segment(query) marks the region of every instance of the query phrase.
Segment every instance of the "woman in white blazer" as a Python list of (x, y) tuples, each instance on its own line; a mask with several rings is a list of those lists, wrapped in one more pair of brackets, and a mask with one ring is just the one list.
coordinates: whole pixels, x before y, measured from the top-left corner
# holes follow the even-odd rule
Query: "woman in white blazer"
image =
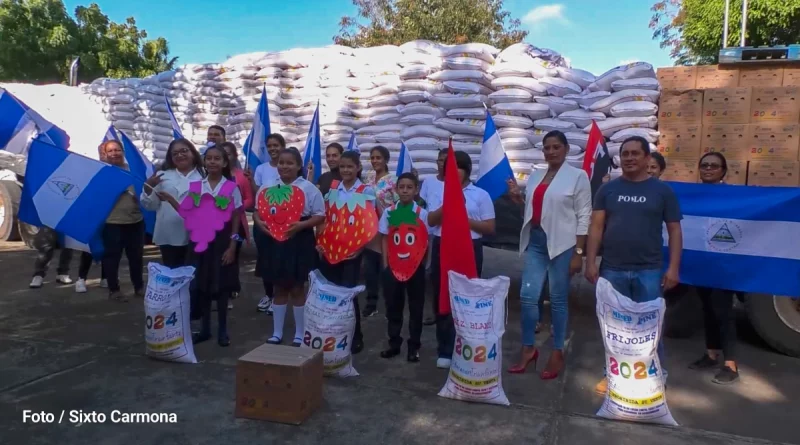
[(549, 281), (554, 348), (540, 377), (546, 380), (557, 378), (564, 365), (563, 351), (568, 315), (567, 303), (571, 276), (582, 269), (582, 257), (591, 216), (591, 189), (587, 174), (582, 170), (571, 166), (565, 162), (569, 147), (566, 137), (561, 131), (552, 131), (545, 135), (543, 152), (548, 166), (547, 170), (534, 170), (528, 181), (524, 198), (515, 181), (509, 181), (509, 192), (513, 200), (524, 206), (524, 222), (520, 236), (520, 255), (525, 254), (520, 296), (522, 309), (522, 349), (520, 361), (508, 369), (509, 373), (523, 373), (532, 361), (535, 369), (539, 352), (535, 346), (535, 329), (539, 319), (538, 303), (541, 296), (545, 280)]

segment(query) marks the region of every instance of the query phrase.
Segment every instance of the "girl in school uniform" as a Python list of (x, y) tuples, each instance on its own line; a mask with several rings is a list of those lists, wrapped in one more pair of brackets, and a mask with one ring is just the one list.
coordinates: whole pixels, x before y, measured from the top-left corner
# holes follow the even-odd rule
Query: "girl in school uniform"
[[(214, 237), (203, 252), (196, 252), (197, 245), (190, 241), (189, 263), (196, 268), (195, 277), (191, 284), (192, 291), (196, 293), (202, 319), (201, 331), (192, 337), (196, 344), (211, 339), (210, 313), (212, 301), (217, 301), (218, 324), (218, 344), (224, 347), (229, 346), (230, 342), (227, 330), (227, 303), (232, 291), (239, 286), (239, 268), (235, 259), (242, 208), (242, 196), (233, 178), (227, 154), (221, 146), (212, 146), (207, 149), (204, 155), (204, 162), (207, 176), (200, 181), (194, 181), (189, 184), (189, 193), (183, 200), (194, 200), (193, 213), (186, 212), (173, 196), (165, 192), (159, 192), (159, 197), (168, 202), (186, 219), (193, 218), (208, 218), (210, 214), (224, 222), (223, 228), (215, 233)], [(201, 197), (208, 194), (214, 197), (214, 201), (205, 201)]]
[[(472, 161), (469, 155), (462, 151), (455, 151), (455, 159), (463, 190), (475, 256), (478, 276), (481, 276), (483, 257), (483, 236), (492, 235), (495, 230), (495, 213), (493, 203), (489, 194), (484, 190), (474, 185), (470, 180), (472, 169)], [(431, 284), (433, 288), (435, 311), (436, 317), (438, 352), (437, 367), (449, 370), (455, 341), (455, 329), (451, 315), (439, 316), (439, 292), (440, 280), (448, 277), (440, 277), (440, 259), (441, 223), (443, 215), (443, 197), (436, 197), (429, 208), (428, 223), (434, 230), (431, 267)]]
[[(246, 212), (254, 207), (254, 195), (250, 180), (246, 176), (240, 164), (236, 145), (230, 142), (223, 142), (220, 146), (225, 150), (230, 164), (232, 173), (243, 198), (243, 210), (240, 214), (240, 223), (238, 235), (242, 238), (237, 242), (236, 257), (236, 262), (239, 262), (240, 253), (243, 243), (250, 241), (250, 235)], [(241, 291), (241, 285), (231, 293), (231, 299), (236, 299)], [(233, 309), (233, 304), (230, 300), (228, 303), (228, 309)]]
[[(342, 179), (332, 181), (330, 190), (326, 195), (326, 212), (330, 210), (329, 199), (332, 191), (336, 190), (340, 199), (346, 199), (350, 194), (361, 193), (373, 197), (375, 196), (374, 190), (363, 183), (360, 178), (362, 169), (359, 153), (352, 151), (345, 151), (339, 160), (339, 173)], [(360, 280), (363, 248), (346, 259), (335, 264), (330, 264), (323, 256), (320, 260), (320, 270), (325, 278), (337, 285), (345, 287), (354, 287), (358, 285)], [(353, 298), (356, 321), (356, 326), (351, 351), (354, 355), (362, 351), (364, 346), (361, 325), (361, 317), (358, 299)]]
[[(295, 322), (295, 333), (292, 345), (298, 348), (303, 341), (305, 292), (304, 285), (316, 263), (316, 244), (314, 228), (323, 222), (325, 217), (325, 209), (322, 195), (315, 185), (304, 178), (301, 154), (295, 149), (285, 149), (280, 152), (277, 166), (280, 178), (264, 185), (257, 191), (257, 197), (265, 193), (270, 198), (266, 201), (258, 200), (257, 205), (268, 205), (270, 213), (295, 211), (295, 206), (300, 207), (300, 220), (290, 224), (286, 234), (289, 238), (281, 241), (270, 230), (269, 224), (262, 219), (259, 212), (254, 213), (254, 221), (257, 227), (262, 233), (258, 248), (262, 278), (272, 283), (275, 291), (272, 307), (273, 313), (273, 334), (266, 342), (272, 344), (281, 344), (283, 339), (284, 323), (289, 301), (292, 305)], [(289, 190), (288, 194), (280, 190)]]
[(425, 258), (427, 251), (428, 232), (427, 221), (428, 216), (427, 211), (413, 201), (419, 188), (418, 178), (413, 173), (403, 173), (398, 177), (395, 188), (400, 200), (383, 212), (379, 224), (379, 237), (381, 241), (386, 314), (388, 324), (389, 348), (380, 353), (382, 358), (391, 358), (399, 354), (403, 339), (401, 335), (405, 302), (407, 297), (409, 310), (409, 338), (407, 344), (407, 361), (415, 363), (419, 361), (425, 294)]

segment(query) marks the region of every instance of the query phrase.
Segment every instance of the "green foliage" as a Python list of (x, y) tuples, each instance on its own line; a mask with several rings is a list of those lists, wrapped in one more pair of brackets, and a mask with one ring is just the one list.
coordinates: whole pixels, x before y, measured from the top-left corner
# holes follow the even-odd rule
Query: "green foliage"
[(416, 213), (413, 209), (413, 204), (404, 205), (398, 203), (394, 210), (389, 210), (387, 221), (390, 226), (394, 227), (398, 227), (403, 224), (414, 226), (416, 226), (418, 221), (418, 217)]
[[(717, 63), (718, 53), (722, 46), (725, 0), (660, 0), (651, 8), (654, 14), (649, 26), (654, 30), (653, 38), (659, 40), (662, 48), (669, 48), (671, 56), (680, 65)], [(781, 45), (800, 43), (800, 0), (749, 0), (746, 39), (746, 46)], [(729, 9), (728, 46), (740, 46), (741, 15), (742, 0), (731, 0)]]
[(146, 31), (138, 29), (134, 18), (130, 17), (123, 23), (112, 22), (94, 2), (87, 7), (81, 6), (76, 8), (74, 18), (68, 14), (62, 0), (0, 0), (0, 77), (0, 81), (17, 81), (37, 83), (62, 82), (68, 79), (70, 62), (76, 57), (81, 57), (80, 77), (87, 80), (99, 77), (142, 77), (172, 68), (178, 58), (170, 59), (167, 41), (163, 38), (148, 40)]
[(293, 194), (294, 187), (291, 185), (286, 185), (278, 184), (272, 187), (268, 187), (265, 191), (269, 204), (275, 204), (280, 205), (290, 201)]
[(502, 49), (523, 40), (529, 32), (520, 29), (520, 20), (511, 18), (509, 13), (503, 9), (503, 0), (353, 0), (359, 11), (359, 18), (368, 21), (366, 25), (361, 24), (358, 17), (343, 17), (340, 22), (340, 33), (332, 39), (337, 44), (354, 47), (368, 47), (388, 44), (399, 45), (409, 41), (421, 39), (450, 44), (473, 42), (486, 43)]

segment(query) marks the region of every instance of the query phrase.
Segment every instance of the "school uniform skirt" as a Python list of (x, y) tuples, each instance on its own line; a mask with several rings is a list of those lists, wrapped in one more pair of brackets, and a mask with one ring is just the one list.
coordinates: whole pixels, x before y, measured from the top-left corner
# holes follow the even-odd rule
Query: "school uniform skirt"
[[(259, 260), (256, 265), (260, 268), (260, 274), (263, 279), (281, 287), (290, 287), (303, 284), (308, 280), (309, 273), (316, 268), (318, 254), (316, 250), (316, 240), (313, 227), (299, 232), (287, 240), (280, 242), (268, 235), (262, 233), (257, 240)], [(301, 221), (309, 220), (309, 217), (302, 217)]]
[(231, 238), (231, 224), (229, 221), (222, 230), (218, 232), (214, 240), (204, 252), (198, 253), (194, 250), (195, 244), (190, 242), (189, 265), (196, 267), (195, 276), (191, 284), (192, 296), (198, 299), (197, 303), (202, 303), (203, 299), (216, 299), (222, 293), (235, 291), (240, 288), (238, 260), (228, 265), (222, 265), (222, 256), (230, 246)]

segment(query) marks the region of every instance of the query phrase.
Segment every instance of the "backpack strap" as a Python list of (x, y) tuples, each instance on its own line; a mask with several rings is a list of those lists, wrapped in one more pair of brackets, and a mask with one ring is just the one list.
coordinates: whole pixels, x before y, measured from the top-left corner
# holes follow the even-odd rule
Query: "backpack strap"
[(414, 207), (414, 210), (417, 216), (419, 217), (421, 214), (421, 210), (422, 210), (421, 206), (420, 206), (415, 202), (413, 203)]
[(202, 181), (191, 181), (189, 185), (189, 192), (196, 194), (202, 194)]
[(232, 196), (233, 192), (236, 188), (236, 184), (235, 181), (229, 180), (226, 177), (226, 181), (223, 184), (218, 194), (219, 195), (223, 196), (230, 197)]
[(367, 186), (366, 185), (362, 183), (356, 188), (355, 192), (358, 193), (363, 193)]
[(333, 179), (330, 186), (331, 189), (337, 189), (339, 186), (340, 182), (341, 181)]

